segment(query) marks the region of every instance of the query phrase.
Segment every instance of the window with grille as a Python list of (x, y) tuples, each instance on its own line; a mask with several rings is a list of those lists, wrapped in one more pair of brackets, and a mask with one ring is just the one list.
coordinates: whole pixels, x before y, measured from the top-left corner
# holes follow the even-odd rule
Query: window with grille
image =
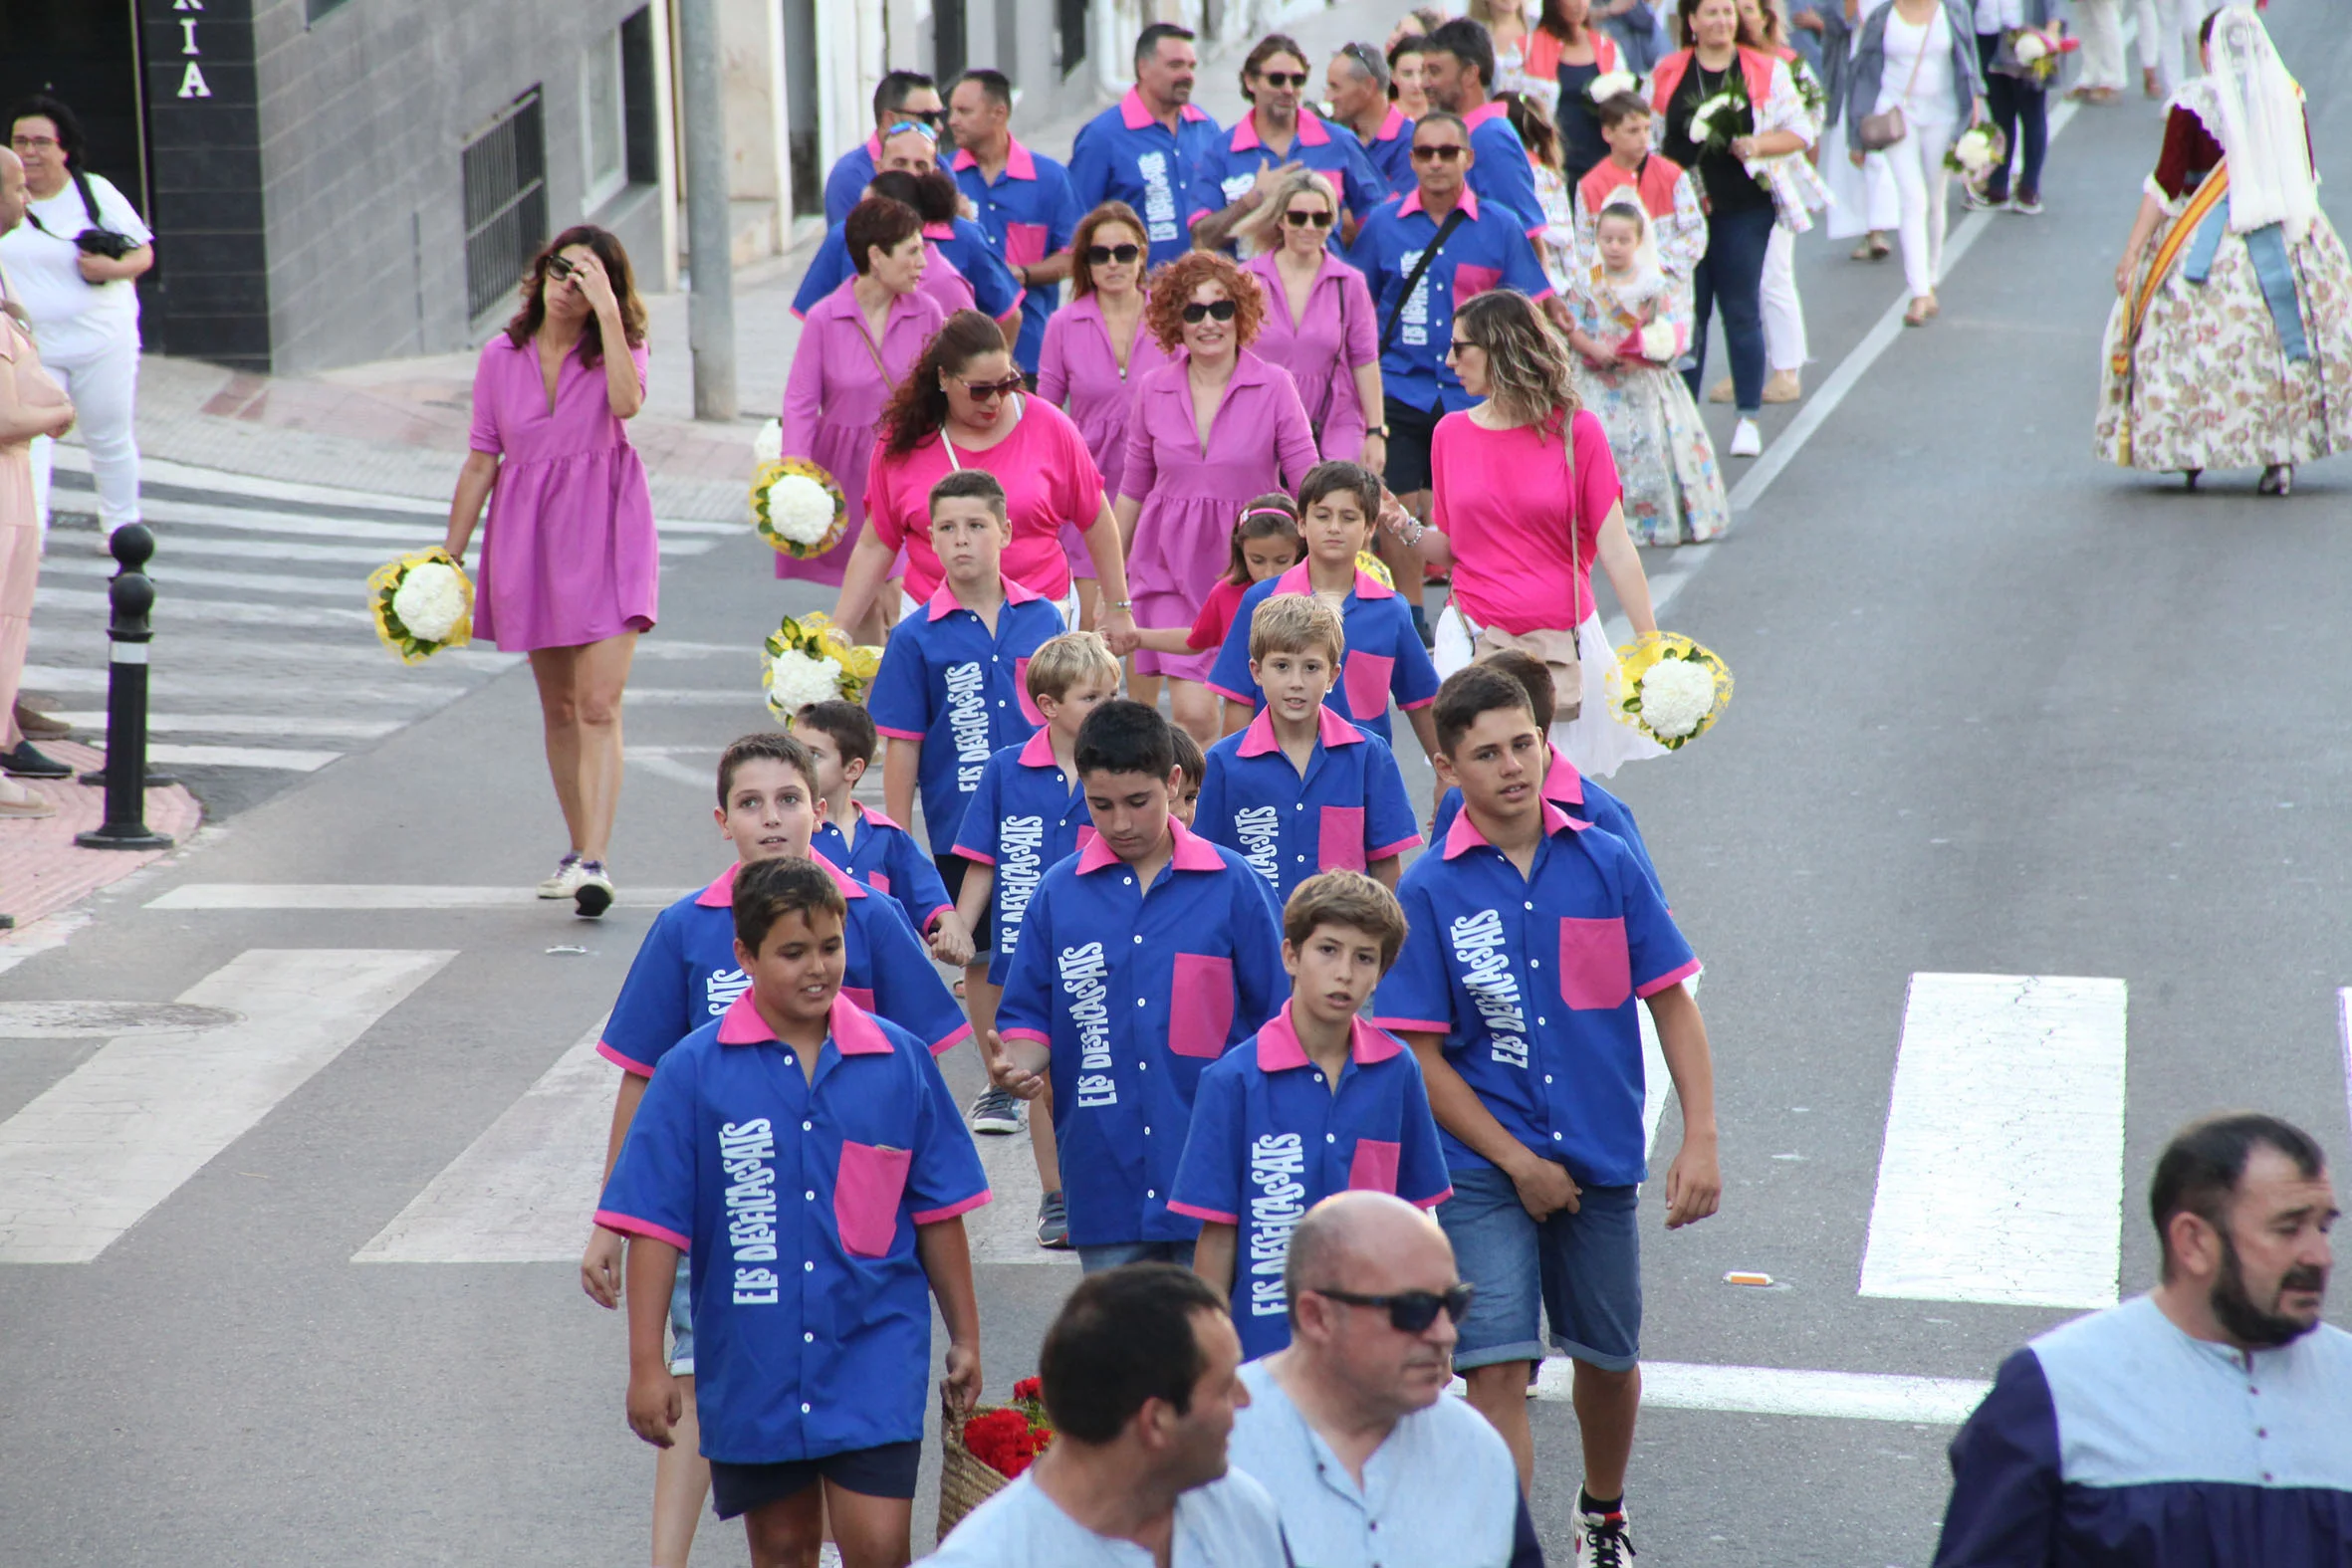
[(545, 131), (540, 88), (535, 85), (505, 110), (492, 124), (465, 145), (461, 153), (469, 316), (478, 317), (498, 306), (516, 288), (526, 268), (549, 236)]

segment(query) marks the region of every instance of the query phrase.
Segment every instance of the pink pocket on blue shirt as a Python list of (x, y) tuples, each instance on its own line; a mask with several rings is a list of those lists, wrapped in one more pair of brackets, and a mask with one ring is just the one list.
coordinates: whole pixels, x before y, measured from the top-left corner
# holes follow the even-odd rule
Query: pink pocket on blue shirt
[(1561, 918), (1558, 961), (1560, 995), (1567, 1006), (1577, 1009), (1614, 1009), (1628, 1001), (1632, 992), (1629, 955), (1623, 919)]
[(1318, 870), (1366, 870), (1364, 834), (1366, 812), (1364, 806), (1320, 806), (1319, 834), (1317, 858)]
[(1016, 658), (1014, 679), (1020, 710), (1024, 718), (1033, 725), (1042, 726), (1046, 721), (1041, 711), (1036, 707), (1027, 685), (1026, 674), (1031, 660), (1027, 655)]
[(1391, 657), (1351, 649), (1346, 656), (1343, 671), (1343, 689), (1350, 714), (1359, 725), (1369, 725), (1377, 722), (1387, 709), (1395, 660)]
[(1456, 310), (1465, 302), (1477, 295), (1499, 287), (1503, 278), (1503, 269), (1458, 263), (1454, 270), (1454, 303)]
[(1234, 1020), (1235, 1003), (1232, 959), (1179, 952), (1174, 957), (1168, 1045), (1173, 1055), (1213, 1059), (1223, 1054)]
[(1043, 262), (1047, 256), (1049, 234), (1048, 225), (1027, 223), (1008, 223), (1006, 227), (1004, 259), (1009, 266), (1029, 265)]
[(844, 1250), (855, 1256), (876, 1257), (887, 1255), (895, 1238), (900, 1207), (911, 1162), (911, 1151), (871, 1146), (843, 1140), (836, 1174), (834, 1204), (836, 1226)]
[(1359, 1139), (1353, 1152), (1347, 1183), (1348, 1190), (1375, 1191), (1392, 1195), (1396, 1194), (1401, 1151), (1401, 1142)]

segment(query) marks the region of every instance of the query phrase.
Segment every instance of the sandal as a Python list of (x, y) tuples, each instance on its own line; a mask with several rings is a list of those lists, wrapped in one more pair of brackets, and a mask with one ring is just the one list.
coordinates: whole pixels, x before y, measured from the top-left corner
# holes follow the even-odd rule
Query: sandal
[(1930, 302), (1924, 298), (1915, 298), (1903, 318), (1904, 325), (1909, 328), (1922, 328), (1928, 324), (1934, 313)]
[(2275, 464), (2266, 467), (2257, 485), (2257, 493), (2282, 498), (2291, 495), (2293, 468), (2291, 464)]

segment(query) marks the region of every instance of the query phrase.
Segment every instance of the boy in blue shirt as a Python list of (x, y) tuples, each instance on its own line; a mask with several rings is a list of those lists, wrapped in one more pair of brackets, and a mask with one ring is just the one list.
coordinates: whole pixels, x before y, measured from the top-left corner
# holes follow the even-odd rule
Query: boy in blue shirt
[(949, 1330), (945, 1388), (968, 1411), (982, 1388), (977, 1304), (963, 1215), (991, 1197), (975, 1151), (929, 1050), (913, 1035), (856, 1008), (842, 993), (846, 900), (824, 865), (793, 857), (748, 865), (731, 892), (736, 962), (752, 983), (724, 1013), (681, 1041), (648, 1089), (601, 1196), (596, 1223), (628, 1234), (628, 1422), (643, 1440), (665, 1451), (675, 1445), (685, 1399), (663, 1353), (662, 1324), (682, 1253), (693, 1254), (692, 1318), (699, 1346), (700, 1438), (720, 1518), (743, 1517), (754, 1563), (814, 1561), (828, 1515), (847, 1564), (905, 1563), (929, 1388), (932, 1296)]
[(1252, 670), (1252, 619), (1259, 606), (1280, 595), (1310, 595), (1339, 612), (1344, 633), (1346, 660), (1328, 701), (1336, 713), (1392, 748), (1390, 698), (1407, 716), (1425, 755), (1434, 755), (1434, 729), (1429, 712), (1439, 679), (1406, 603), (1392, 588), (1358, 569), (1357, 560), (1373, 541), (1383, 498), (1380, 478), (1357, 464), (1335, 461), (1315, 465), (1299, 489), (1300, 531), (1307, 555), (1298, 565), (1254, 585), (1243, 595), (1208, 681), (1226, 700), (1226, 732), (1238, 731), (1266, 701)]
[[(722, 754), (718, 771), (718, 826), (740, 858), (704, 890), (681, 899), (657, 916), (628, 972), (597, 1051), (624, 1071), (616, 1092), (605, 1166), (608, 1175), (658, 1064), (679, 1041), (728, 1011), (752, 983), (737, 956), (731, 907), (734, 882), (746, 866), (778, 859), (811, 860), (810, 837), (824, 808), (814, 787), (815, 766), (805, 746), (789, 735), (764, 733), (741, 737)], [(825, 864), (822, 866), (842, 888), (847, 916), (844, 932), (844, 987), (851, 999), (943, 1052), (969, 1033), (969, 1026), (898, 907)], [(683, 1276), (671, 1302), (676, 1341), (670, 1368), (683, 1382), (687, 1446), (664, 1453), (657, 1464), (654, 1523), (657, 1556), (683, 1563), (708, 1486), (708, 1476), (693, 1449), (695, 1349)], [(616, 1308), (621, 1297), (621, 1236), (600, 1225), (593, 1229), (582, 1261), (582, 1287), (600, 1306)]]
[(1666, 1176), (1667, 1224), (1670, 1230), (1711, 1216), (1721, 1196), (1711, 1061), (1701, 1012), (1683, 985), (1700, 967), (1625, 842), (1573, 819), (1540, 796), (1544, 736), (1518, 681), (1478, 663), (1448, 677), (1436, 702), (1440, 783), (1462, 789), (1464, 806), (1445, 839), (1405, 874), (1398, 891), (1410, 930), (1401, 955), (1378, 989), (1374, 1021), (1407, 1039), (1420, 1061), (1456, 1191), (1438, 1215), (1476, 1297), (1461, 1324), (1456, 1356), (1472, 1401), (1512, 1446), (1525, 1489), (1533, 1471), (1525, 1387), (1543, 1350), (1539, 1312), (1551, 1321), (1551, 1344), (1571, 1357), (1585, 1471), (1574, 1529), (1577, 1561), (1625, 1545), (1624, 1477), (1639, 1400), (1640, 1263), (1635, 1202), (1646, 1171), (1643, 1065), (1635, 999), (1647, 1001), (1682, 1109), (1685, 1139)]
[[(1009, 971), (1026, 910), (1045, 872), (1080, 847), (1092, 832), (1074, 759), (1078, 733), (1088, 715), (1118, 693), (1119, 665), (1099, 633), (1077, 630), (1049, 640), (1031, 657), (1025, 678), (1029, 696), (1047, 723), (1025, 745), (997, 752), (986, 766), (957, 837), (956, 853), (970, 862), (959, 899), (959, 913), (967, 922), (988, 919), (993, 902), (995, 926), (989, 935), (994, 952), (985, 982), (966, 981), (967, 1006), (977, 1030), (993, 1028), (1000, 992)], [(1028, 1121), (1043, 1191), (1037, 1228), (1041, 1246), (1067, 1247), (1067, 1219), (1050, 1115)], [(1010, 1134), (1021, 1130), (1020, 1099), (993, 1085), (975, 1104), (969, 1120), (975, 1132)]]
[(1184, 729), (1172, 725), (1170, 733), (1179, 780), (1177, 791), (1171, 798), (1171, 814), (1188, 829), (1194, 826), (1199, 796), (1206, 777), (1206, 759), (1197, 741)]
[(1068, 1203), (1069, 1235), (1087, 1272), (1141, 1259), (1189, 1263), (1198, 1224), (1167, 1207), (1201, 1068), (1261, 1028), (1283, 1000), (1279, 932), (1267, 884), (1234, 853), (1196, 836), (1173, 820), (1169, 800), (1177, 782), (1168, 725), (1153, 707), (1126, 700), (1104, 703), (1081, 726), (1074, 759), (1097, 837), (1047, 874), (1029, 905), (988, 1054), (997, 1083), (1030, 1100), (1052, 1089), (1052, 1111)]
[(1200, 800), (1200, 834), (1236, 850), (1267, 880), (1279, 902), (1318, 870), (1367, 870), (1387, 887), (1396, 885), (1401, 852), (1422, 842), (1397, 765), (1385, 745), (1331, 710), (1324, 698), (1347, 650), (1338, 613), (1317, 597), (1287, 595), (1261, 601), (1249, 625), (1251, 678), (1268, 704), (1247, 727), (1210, 747)]
[(1407, 936), (1404, 914), (1390, 890), (1355, 871), (1331, 871), (1300, 882), (1284, 909), (1283, 963), (1293, 982), (1293, 997), (1256, 1037), (1203, 1070), (1170, 1209), (1203, 1223), (1193, 1268), (1228, 1295), (1247, 1360), (1271, 1354), (1291, 1343), (1284, 1278), (1291, 1232), (1307, 1210), (1334, 1192), (1357, 1189), (1386, 1192), (1426, 1210), (1442, 1204), (1453, 1190), (1419, 1068), (1399, 1040), (1357, 1015)]
[(816, 768), (815, 788), (826, 807), (812, 839), (812, 848), (854, 878), (896, 902), (914, 929), (925, 938), (935, 958), (954, 969), (970, 961), (973, 950), (968, 927), (957, 917), (935, 864), (907, 830), (890, 817), (855, 800), (853, 791), (870, 766), (879, 739), (871, 718), (861, 705), (836, 699), (807, 706), (791, 720), (791, 732), (808, 748)]

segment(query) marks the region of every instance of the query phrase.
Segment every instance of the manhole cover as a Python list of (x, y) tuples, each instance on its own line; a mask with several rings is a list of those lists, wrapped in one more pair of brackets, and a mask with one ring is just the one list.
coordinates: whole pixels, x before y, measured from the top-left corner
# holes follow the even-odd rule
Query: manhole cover
[(205, 1030), (240, 1021), (242, 1015), (228, 1009), (193, 1005), (59, 1001), (0, 1003), (0, 1038), (37, 1039), (104, 1037), (182, 1030)]

